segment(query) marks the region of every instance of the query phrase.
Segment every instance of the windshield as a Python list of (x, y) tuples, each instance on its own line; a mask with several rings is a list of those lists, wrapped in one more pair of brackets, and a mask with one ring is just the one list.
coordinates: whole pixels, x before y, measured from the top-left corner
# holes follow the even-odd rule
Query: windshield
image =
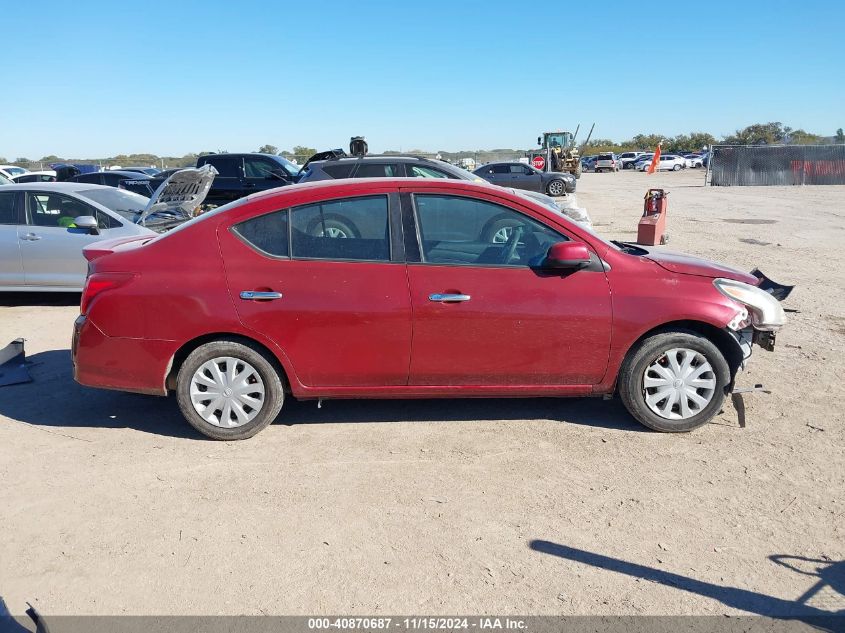
[(131, 220), (138, 214), (144, 210), (149, 202), (149, 198), (144, 196), (121, 189), (110, 187), (79, 191), (78, 195), (95, 202)]
[(0, 174), (0, 185), (11, 184), (13, 184), (12, 181), (5, 177), (4, 175)]
[(298, 174), (301, 170), (301, 166), (295, 164), (281, 156), (278, 156), (273, 159), (283, 165), (284, 169), (288, 172), (289, 175), (294, 176)]

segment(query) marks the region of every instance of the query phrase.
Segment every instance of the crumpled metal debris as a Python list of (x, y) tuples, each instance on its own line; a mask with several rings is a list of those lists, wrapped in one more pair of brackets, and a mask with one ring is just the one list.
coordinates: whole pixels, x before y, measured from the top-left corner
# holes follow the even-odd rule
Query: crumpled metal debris
[(0, 351), (0, 386), (5, 386), (30, 382), (33, 380), (29, 373), (25, 357), (24, 342), (24, 338), (17, 338)]

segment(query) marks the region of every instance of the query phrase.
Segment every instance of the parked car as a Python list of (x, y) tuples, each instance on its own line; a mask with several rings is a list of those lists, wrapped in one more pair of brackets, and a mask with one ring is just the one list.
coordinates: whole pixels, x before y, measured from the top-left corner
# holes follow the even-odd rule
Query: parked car
[[(661, 154), (655, 169), (657, 171), (665, 171), (667, 170), (678, 171), (686, 167), (686, 163), (684, 158), (680, 156), (672, 154)], [(649, 167), (651, 163), (651, 159), (638, 163), (638, 169), (641, 171), (646, 171)]]
[(15, 176), (27, 173), (29, 170), (24, 168), (12, 165), (0, 165), (0, 175), (1, 175), (9, 179), (11, 179)]
[(703, 167), (703, 159), (701, 155), (695, 154), (688, 154), (683, 157), (685, 161), (687, 168), (699, 168)]
[(0, 185), (14, 184), (13, 181), (9, 179), (5, 176), (1, 174), (0, 175)]
[(576, 180), (573, 174), (558, 172), (543, 172), (521, 162), (499, 162), (497, 163), (490, 163), (476, 169), (473, 173), (489, 182), (502, 186), (528, 190), (546, 194), (550, 196), (558, 196), (574, 192), (576, 188)]
[(634, 166), (633, 168), (640, 171), (643, 163), (650, 164), (654, 157), (654, 153), (645, 153), (638, 157), (634, 162)]
[(156, 235), (153, 231), (134, 224), (119, 213), (130, 206), (140, 204), (143, 209), (148, 199), (112, 188), (84, 183), (28, 183), (8, 185), (0, 188), (0, 291), (81, 291), (86, 278), (87, 264), (82, 254), (83, 247), (102, 239), (114, 237), (141, 237), (145, 239)]
[(138, 172), (118, 170), (109, 170), (79, 174), (68, 179), (67, 182), (85, 183), (102, 185), (114, 187), (119, 187), (138, 194), (150, 197), (154, 191), (151, 181), (151, 177)]
[(344, 153), (329, 151), (318, 154), (307, 161), (300, 173), (297, 182), (302, 183), (343, 178), (398, 177), (445, 178), (483, 182), (480, 177), (462, 168), (445, 162), (412, 155), (382, 155), (370, 154), (363, 156), (349, 156)]
[(17, 175), (12, 177), (12, 182), (19, 184), (35, 182), (55, 182), (57, 179), (55, 170), (44, 170), (42, 171), (32, 171)]
[[(719, 410), (754, 342), (770, 350), (786, 318), (776, 298), (759, 288), (757, 277), (693, 257), (606, 241), (542, 206), (503, 188), (459, 180), (423, 179), (339, 180), (283, 188), (246, 198), (204, 215), (152, 240), (142, 237), (105, 241), (85, 248), (90, 270), (74, 329), (72, 352), (75, 380), (87, 386), (162, 395), (173, 392), (186, 421), (208, 437), (231, 440), (252, 437), (276, 419), (286, 399), (435, 397), (596, 396), (618, 393), (635, 419), (658, 431), (685, 432), (707, 423)], [(355, 237), (335, 238), (319, 228), (325, 217), (352, 217), (362, 229)], [(494, 241), (498, 226), (514, 226), (506, 243)]]
[(618, 161), (618, 157), (613, 153), (606, 153), (597, 155), (594, 167), (595, 172), (598, 173), (610, 171), (613, 172), (618, 172), (620, 168), (620, 165)]
[(595, 168), (595, 164), (597, 159), (597, 155), (592, 155), (590, 156), (586, 156), (581, 158), (582, 172), (594, 170)]
[(646, 152), (636, 151), (631, 152), (624, 152), (619, 155), (619, 161), (621, 165), (621, 169), (633, 169), (636, 162), (642, 155), (646, 154)]
[(210, 205), (221, 205), (254, 193), (287, 185), (297, 182), (300, 167), (280, 156), (257, 153), (248, 153), (244, 154), (213, 154), (201, 156), (197, 159), (197, 168), (210, 164), (219, 172), (205, 201)]

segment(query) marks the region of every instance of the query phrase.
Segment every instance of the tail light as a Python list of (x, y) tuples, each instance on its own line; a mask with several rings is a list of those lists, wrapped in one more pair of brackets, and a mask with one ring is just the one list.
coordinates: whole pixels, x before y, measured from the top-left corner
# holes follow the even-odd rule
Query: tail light
[(134, 278), (134, 273), (116, 272), (104, 272), (102, 273), (94, 273), (87, 278), (83, 292), (80, 305), (80, 314), (85, 316), (94, 298), (103, 293), (114, 289), (124, 285)]

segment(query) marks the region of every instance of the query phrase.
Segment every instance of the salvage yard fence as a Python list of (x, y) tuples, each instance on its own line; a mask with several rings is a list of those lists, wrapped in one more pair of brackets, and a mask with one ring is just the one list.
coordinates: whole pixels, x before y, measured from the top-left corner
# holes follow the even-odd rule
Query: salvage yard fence
[(845, 184), (845, 145), (713, 145), (705, 181), (713, 186), (803, 185), (826, 185)]

